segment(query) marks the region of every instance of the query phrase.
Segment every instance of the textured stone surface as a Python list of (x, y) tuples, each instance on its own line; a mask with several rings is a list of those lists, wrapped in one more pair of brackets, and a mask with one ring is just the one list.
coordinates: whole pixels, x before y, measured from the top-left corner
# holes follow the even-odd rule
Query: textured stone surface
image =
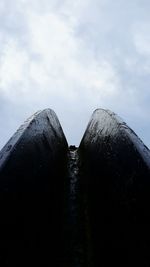
[(74, 146), (70, 146), (69, 148), (68, 155), (68, 164), (65, 187), (66, 194), (65, 195), (65, 212), (64, 231), (65, 235), (64, 250), (64, 266), (67, 267), (75, 267), (75, 266), (79, 267), (88, 266), (86, 265), (85, 264), (85, 251), (84, 244), (85, 246), (84, 237), (84, 225), (82, 213), (82, 193), (80, 189), (80, 178), (78, 160), (78, 151)]
[(148, 149), (130, 128), (118, 117), (110, 111), (99, 109), (94, 112), (83, 137), (79, 149), (82, 173), (82, 177), (81, 181), (85, 200), (85, 204), (87, 228), (90, 245), (91, 260), (89, 266), (108, 266), (112, 265), (123, 266), (136, 266), (138, 263), (141, 266), (150, 266), (150, 200), (150, 153)]
[(59, 122), (54, 112), (48, 109), (35, 114), (24, 123), (9, 141), (0, 153), (0, 266), (30, 266), (76, 267), (123, 266), (150, 266), (150, 187), (150, 153), (148, 149), (130, 128), (118, 117), (110, 111), (100, 109), (95, 111), (89, 123), (78, 149), (73, 145), (69, 147)]
[(62, 246), (63, 203), (64, 199), (64, 180), (67, 152), (68, 145), (59, 122), (54, 112), (48, 109), (35, 114), (24, 123), (9, 141), (0, 153), (0, 266), (59, 266), (58, 262), (61, 256)]

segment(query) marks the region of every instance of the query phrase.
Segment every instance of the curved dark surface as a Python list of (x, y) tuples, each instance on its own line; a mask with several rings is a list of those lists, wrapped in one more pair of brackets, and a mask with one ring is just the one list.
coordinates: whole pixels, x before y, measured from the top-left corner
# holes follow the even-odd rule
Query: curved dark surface
[(85, 209), (85, 222), (89, 247), (87, 247), (90, 257), (88, 266), (94, 267), (105, 266), (134, 266), (138, 265), (143, 266), (150, 266), (150, 152), (148, 149), (131, 129), (118, 117), (113, 113), (107, 110), (97, 109), (93, 114), (79, 147), (80, 160), (82, 176), (81, 180)]
[(62, 229), (63, 221), (64, 182), (67, 151), (68, 145), (60, 124), (55, 114), (52, 110), (49, 109), (36, 113), (24, 123), (4, 147), (0, 153), (0, 266), (61, 266), (61, 254), (63, 243)]

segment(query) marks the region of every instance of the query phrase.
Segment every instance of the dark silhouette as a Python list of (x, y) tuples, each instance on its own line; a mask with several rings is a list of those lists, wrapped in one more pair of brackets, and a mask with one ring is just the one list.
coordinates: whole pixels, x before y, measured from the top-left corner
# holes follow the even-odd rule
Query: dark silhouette
[(54, 112), (49, 109), (37, 113), (25, 122), (3, 148), (0, 153), (0, 266), (30, 266), (77, 267), (124, 266), (150, 266), (150, 215), (149, 211), (150, 201), (150, 151), (130, 128), (113, 113), (107, 110), (99, 109), (94, 112), (78, 148), (72, 144), (69, 148), (60, 124)]

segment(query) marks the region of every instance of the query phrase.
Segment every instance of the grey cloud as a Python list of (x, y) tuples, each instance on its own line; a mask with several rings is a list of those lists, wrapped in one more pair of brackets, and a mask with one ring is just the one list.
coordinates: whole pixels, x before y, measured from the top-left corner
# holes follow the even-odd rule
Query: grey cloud
[(58, 115), (68, 139), (69, 143), (79, 144), (92, 111), (99, 107), (111, 109), (120, 114), (150, 147), (150, 142), (148, 138), (149, 129), (149, 104), (150, 94), (149, 85), (150, 55), (148, 47), (149, 39), (148, 39), (150, 20), (149, 15), (150, 3), (145, 0), (124, 1), (120, 0), (113, 1), (109, 0), (101, 1), (95, 0), (71, 1), (25, 0), (1, 0), (0, 47), (0, 100), (1, 108), (0, 121), (2, 126), (0, 145), (2, 146), (23, 120), (37, 110), (47, 107), (53, 108)]

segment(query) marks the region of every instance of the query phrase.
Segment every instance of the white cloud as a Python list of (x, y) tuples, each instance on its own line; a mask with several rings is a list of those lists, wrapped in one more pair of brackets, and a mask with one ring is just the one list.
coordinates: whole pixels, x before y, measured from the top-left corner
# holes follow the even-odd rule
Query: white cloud
[(28, 58), (25, 52), (21, 50), (19, 46), (14, 41), (10, 41), (5, 47), (3, 51), (3, 53), (1, 57), (0, 79), (0, 88), (6, 92), (8, 97), (10, 96), (9, 94), (13, 88), (11, 90), (10, 87), (13, 83), (19, 83), (23, 81), (24, 77), (24, 68), (27, 64), (28, 60)]
[[(32, 1), (26, 0), (1, 0), (0, 9), (1, 16), (0, 37), (0, 99), (7, 104), (1, 106), (1, 123), (5, 129), (2, 139), (1, 144), (5, 142), (9, 132), (21, 123), (21, 119), (38, 109), (48, 107), (53, 108), (58, 115), (69, 140), (69, 142), (78, 143), (82, 136), (90, 115), (95, 108), (102, 106), (102, 107), (112, 109), (121, 115), (132, 125), (138, 130), (140, 127), (140, 123), (137, 118), (141, 118), (148, 123), (148, 119), (149, 105), (147, 100), (150, 96), (149, 87), (149, 73), (150, 69), (149, 52), (149, 28), (150, 22), (149, 15), (150, 7), (146, 0), (144, 0), (142, 6), (140, 0), (133, 0), (132, 3), (116, 0), (115, 3), (109, 0), (101, 1), (95, 0), (71, 1), (67, 0), (63, 1), (33, 0)], [(9, 119), (10, 110), (13, 119)], [(143, 139), (147, 142), (147, 137), (143, 135)], [(8, 121), (4, 121), (7, 117)]]

